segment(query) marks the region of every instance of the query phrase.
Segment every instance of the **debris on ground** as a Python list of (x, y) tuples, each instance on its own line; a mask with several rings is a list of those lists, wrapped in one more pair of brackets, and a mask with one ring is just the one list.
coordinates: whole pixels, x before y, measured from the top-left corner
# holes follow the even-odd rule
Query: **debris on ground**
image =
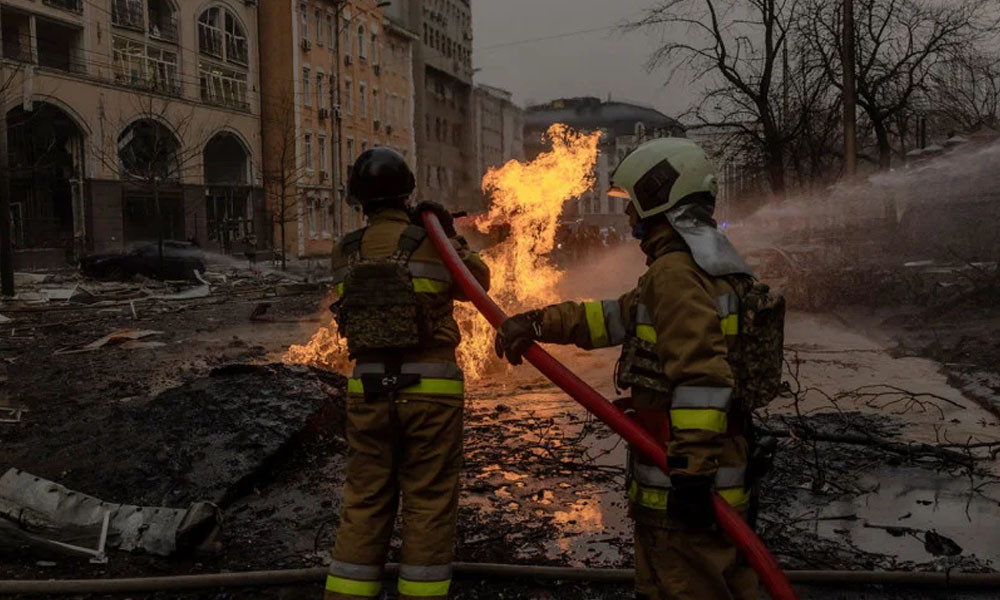
[(69, 348), (58, 350), (53, 354), (58, 355), (66, 355), (93, 352), (109, 346), (118, 346), (124, 349), (134, 349), (158, 347), (166, 344), (160, 343), (154, 346), (147, 343), (141, 343), (140, 340), (153, 336), (162, 335), (162, 331), (142, 330), (125, 329), (115, 331), (85, 345), (75, 348)]
[[(20, 470), (13, 468), (0, 478), (0, 552), (30, 555), (57, 553), (103, 559), (105, 547), (128, 551), (138, 551), (161, 556), (169, 556), (179, 553), (218, 551), (221, 514), (217, 506), (207, 502), (195, 502), (185, 509), (110, 503)], [(79, 544), (79, 540), (96, 539), (98, 545), (92, 550)]]

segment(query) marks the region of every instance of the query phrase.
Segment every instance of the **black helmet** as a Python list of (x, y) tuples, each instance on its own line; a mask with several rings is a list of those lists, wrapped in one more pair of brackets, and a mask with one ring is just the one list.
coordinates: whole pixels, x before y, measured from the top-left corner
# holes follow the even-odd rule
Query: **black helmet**
[(367, 207), (371, 202), (379, 204), (407, 199), (415, 189), (415, 177), (401, 154), (389, 147), (376, 147), (362, 153), (355, 162), (349, 181), (349, 204), (354, 205), (360, 204)]

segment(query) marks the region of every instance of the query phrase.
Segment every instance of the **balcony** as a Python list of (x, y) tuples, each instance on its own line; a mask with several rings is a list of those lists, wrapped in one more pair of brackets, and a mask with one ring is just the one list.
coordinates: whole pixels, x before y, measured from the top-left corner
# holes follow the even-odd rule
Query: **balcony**
[(42, 0), (45, 5), (64, 10), (70, 11), (75, 13), (82, 14), (83, 8), (83, 0)]

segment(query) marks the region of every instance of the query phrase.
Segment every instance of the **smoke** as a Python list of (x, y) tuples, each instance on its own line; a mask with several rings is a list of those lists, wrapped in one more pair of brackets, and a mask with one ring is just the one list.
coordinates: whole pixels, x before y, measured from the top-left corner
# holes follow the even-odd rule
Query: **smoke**
[(818, 191), (796, 195), (764, 206), (751, 216), (728, 223), (727, 234), (745, 254), (777, 246), (789, 252), (819, 253), (839, 263), (885, 263), (908, 259), (953, 260), (957, 257), (985, 257), (994, 255), (997, 249), (996, 230), (1000, 222), (1000, 142), (984, 146), (968, 144), (912, 165), (872, 176), (859, 182), (837, 184)]
[(609, 247), (595, 252), (588, 258), (570, 266), (556, 288), (559, 296), (565, 300), (594, 300), (615, 299), (637, 286), (638, 279), (646, 270), (646, 258), (637, 241), (630, 241), (619, 245)]

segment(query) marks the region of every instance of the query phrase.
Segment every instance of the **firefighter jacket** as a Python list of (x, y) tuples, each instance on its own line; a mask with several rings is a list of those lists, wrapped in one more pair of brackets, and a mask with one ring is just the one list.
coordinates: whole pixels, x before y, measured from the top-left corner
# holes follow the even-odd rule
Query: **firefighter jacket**
[[(451, 313), (453, 301), (465, 299), (460, 287), (455, 283), (430, 239), (424, 239), (413, 253), (407, 267), (410, 271), (415, 292), (426, 297), (431, 305), (442, 308), (443, 318), (436, 318), (430, 336), (419, 348), (390, 356), (370, 355), (357, 356), (354, 372), (348, 383), (349, 400), (363, 399), (365, 392), (362, 377), (397, 372), (406, 375), (420, 375), (419, 383), (403, 389), (397, 395), (401, 398), (419, 398), (461, 404), (464, 393), (463, 375), (457, 364), (455, 349), (460, 341), (459, 328)], [(390, 256), (396, 251), (400, 237), (410, 225), (409, 215), (401, 209), (386, 209), (369, 216), (369, 225), (362, 239), (361, 254), (366, 258), (381, 258)], [(450, 240), (465, 264), (484, 288), (489, 289), (489, 269), (476, 252), (471, 251), (464, 239), (459, 237)], [(343, 295), (345, 278), (350, 268), (342, 246), (336, 245), (332, 260), (334, 288), (338, 295)]]
[[(542, 342), (573, 344), (585, 349), (623, 345), (623, 354), (618, 366), (618, 383), (631, 388), (633, 406), (638, 422), (666, 446), (671, 472), (715, 477), (716, 489), (733, 507), (744, 507), (750, 500), (744, 484), (748, 453), (745, 440), (737, 432), (743, 414), (734, 401), (734, 379), (726, 355), (738, 332), (739, 298), (729, 280), (710, 276), (697, 265), (680, 236), (665, 223), (644, 240), (641, 247), (647, 256), (648, 271), (639, 279), (638, 287), (617, 299), (577, 303), (569, 302), (548, 307), (542, 311)], [(671, 481), (663, 472), (640, 457), (631, 458), (629, 488), (633, 516), (654, 525), (666, 523), (665, 514)]]

